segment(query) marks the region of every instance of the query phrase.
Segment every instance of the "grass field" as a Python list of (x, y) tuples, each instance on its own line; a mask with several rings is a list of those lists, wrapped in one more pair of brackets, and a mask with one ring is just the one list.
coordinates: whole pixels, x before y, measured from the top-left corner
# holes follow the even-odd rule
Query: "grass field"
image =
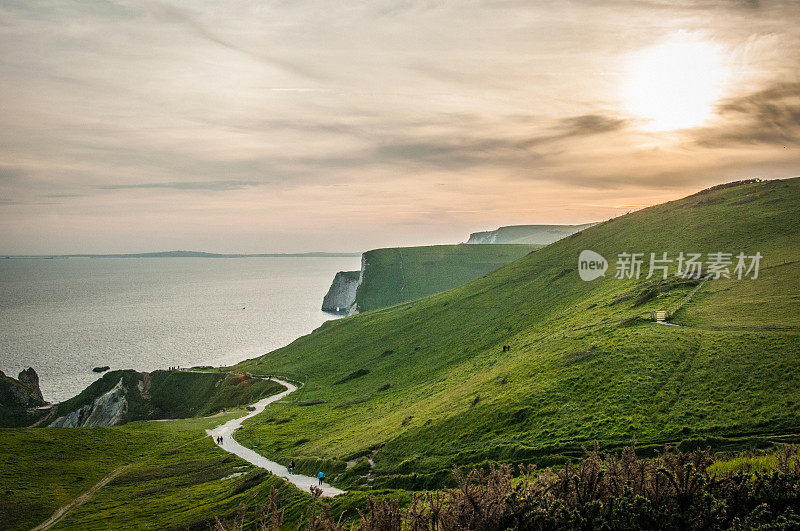
[[(279, 405), (249, 423), (239, 438), (286, 462), (294, 457), (310, 472), (322, 466), (344, 486), (422, 488), (441, 486), (453, 464), (474, 465), (492, 461), (550, 463), (581, 454), (581, 448), (596, 439), (606, 446), (622, 445), (634, 437), (644, 446), (701, 437), (725, 437), (792, 432), (800, 428), (800, 318), (797, 247), (800, 236), (800, 178), (718, 188), (608, 221), (541, 249), (461, 287), (409, 303), (332, 322), (284, 348), (240, 365), (254, 372), (284, 374), (308, 383), (297, 401)], [(614, 265), (603, 279), (581, 282), (576, 271), (579, 252), (591, 248), (612, 261), (621, 252), (662, 253), (762, 253), (761, 271), (758, 280), (711, 280), (675, 314), (674, 321), (685, 326), (664, 326), (647, 321), (651, 311), (671, 308), (695, 287), (689, 283), (614, 278)], [(359, 475), (345, 471), (345, 460), (361, 459)], [(375, 469), (363, 470), (366, 455), (374, 459)]]
[[(3, 529), (16, 530), (29, 529), (44, 521), (58, 509), (88, 490), (111, 472), (127, 465), (120, 475), (101, 488), (84, 504), (73, 509), (53, 529), (209, 529), (217, 516), (226, 521), (235, 518), (241, 506), (247, 507), (246, 521), (252, 523), (259, 509), (268, 503), (270, 488), (277, 487), (287, 529), (307, 523), (313, 502), (312, 497), (288, 483), (218, 448), (204, 431), (245, 413), (241, 408), (216, 417), (178, 420), (133, 422), (122, 426), (89, 428), (0, 429), (0, 493), (0, 521)], [(328, 501), (333, 515), (346, 521), (357, 518), (357, 508), (365, 508), (368, 495), (399, 498), (408, 502), (409, 493), (387, 490), (382, 492), (351, 492)]]
[(356, 296), (356, 302), (360, 312), (383, 308), (451, 289), (480, 277), (542, 246), (540, 245), (439, 245), (437, 246), (407, 247), (379, 249), (366, 252), (363, 258), (366, 264), (363, 279)]

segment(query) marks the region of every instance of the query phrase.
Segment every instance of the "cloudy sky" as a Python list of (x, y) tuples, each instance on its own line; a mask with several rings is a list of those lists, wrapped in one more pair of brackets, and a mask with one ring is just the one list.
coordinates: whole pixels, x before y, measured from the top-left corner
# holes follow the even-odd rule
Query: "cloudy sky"
[(150, 0), (2, 0), (0, 14), (0, 253), (131, 252), (182, 249), (228, 252), (359, 251), (375, 247), (464, 241), (469, 232), (522, 223), (580, 223), (599, 220), (682, 196), (716, 183), (749, 177), (800, 176), (800, 10), (796, 1), (703, 1), (633, 0), (546, 2), (503, 0), (372, 0), (368, 1), (282, 0), (170, 1)]

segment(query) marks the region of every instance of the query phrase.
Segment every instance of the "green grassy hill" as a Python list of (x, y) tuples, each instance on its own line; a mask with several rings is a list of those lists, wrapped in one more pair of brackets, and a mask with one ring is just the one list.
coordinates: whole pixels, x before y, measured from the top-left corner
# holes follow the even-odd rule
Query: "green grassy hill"
[(356, 302), (360, 312), (379, 309), (451, 289), (484, 275), (542, 246), (539, 245), (439, 245), (433, 246), (388, 248), (369, 251), (363, 254), (364, 268), (363, 279), (356, 295)]
[[(545, 463), (578, 453), (594, 439), (609, 447), (634, 439), (645, 445), (705, 437), (722, 438), (792, 432), (800, 429), (800, 261), (800, 179), (719, 187), (605, 222), (532, 253), (464, 286), (416, 301), (331, 322), (286, 347), (240, 365), (256, 374), (284, 374), (308, 383), (297, 401), (276, 405), (250, 423), (238, 438), (283, 461), (294, 458), (311, 472), (322, 466), (342, 484), (423, 488), (441, 484), (453, 464), (472, 465), (490, 461)], [(763, 255), (758, 280), (710, 280), (672, 318), (683, 327), (660, 325), (646, 320), (652, 311), (672, 308), (695, 288), (694, 282), (613, 279), (615, 256), (623, 252), (659, 253), (725, 252)], [(612, 262), (606, 277), (590, 282), (581, 281), (576, 270), (580, 251), (591, 248)], [(346, 470), (345, 460), (357, 460), (356, 466)], [(365, 462), (371, 456), (374, 470)]]

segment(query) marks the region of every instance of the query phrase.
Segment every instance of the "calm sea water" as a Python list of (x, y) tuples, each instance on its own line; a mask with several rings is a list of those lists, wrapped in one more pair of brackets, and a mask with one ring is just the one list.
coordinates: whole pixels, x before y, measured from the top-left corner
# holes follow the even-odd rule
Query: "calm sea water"
[(272, 258), (203, 259), (199, 258), (95, 259), (0, 259), (0, 369), (15, 377), (19, 371), (31, 365), (38, 373), (45, 400), (63, 400), (74, 395), (100, 376), (92, 372), (92, 367), (108, 365), (113, 369), (130, 368), (146, 371), (171, 366), (228, 365), (269, 352), (290, 342), (335, 317), (320, 311), (322, 300), (336, 271), (359, 269), (360, 258), (278, 257)]

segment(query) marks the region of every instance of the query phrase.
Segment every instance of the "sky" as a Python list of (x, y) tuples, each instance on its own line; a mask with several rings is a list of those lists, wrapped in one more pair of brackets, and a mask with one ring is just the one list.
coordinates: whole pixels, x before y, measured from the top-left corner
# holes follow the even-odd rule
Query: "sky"
[(777, 178), (800, 175), (800, 8), (797, 1), (698, 1), (632, 0), (545, 2), (506, 0), (377, 0), (353, 2), (314, 0), (159, 1), (155, 0), (2, 0), (0, 16), (0, 252), (7, 254), (138, 252), (184, 249), (224, 252), (362, 251), (379, 247), (461, 242), (472, 232), (515, 224), (554, 224), (599, 221), (689, 194), (718, 183), (752, 177)]

